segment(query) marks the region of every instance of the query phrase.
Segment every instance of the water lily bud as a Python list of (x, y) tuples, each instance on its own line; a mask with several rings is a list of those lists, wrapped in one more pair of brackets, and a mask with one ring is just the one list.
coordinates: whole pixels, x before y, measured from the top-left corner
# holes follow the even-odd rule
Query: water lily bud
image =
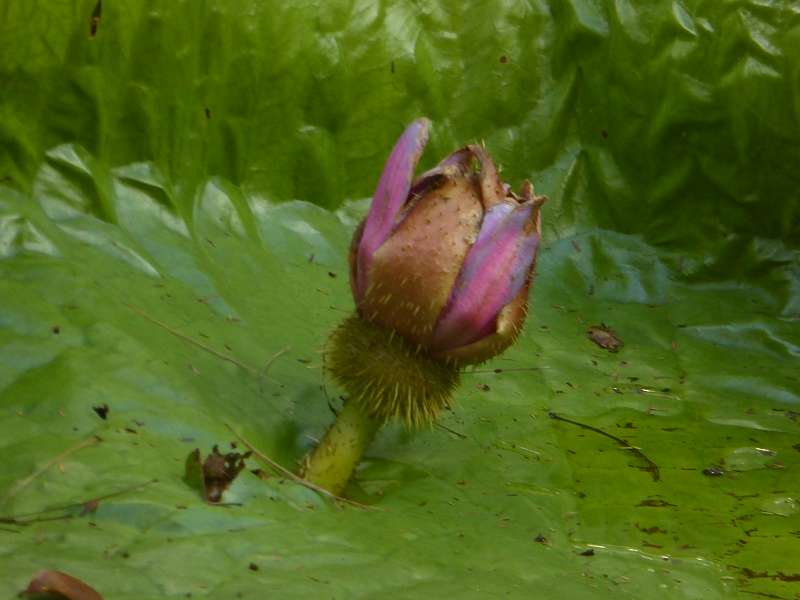
[(351, 286), (360, 317), (399, 335), (426, 355), (458, 366), (486, 361), (506, 349), (518, 336), (527, 312), (527, 300), (541, 234), (540, 208), (546, 197), (535, 196), (531, 184), (526, 181), (517, 195), (500, 181), (497, 169), (483, 147), (473, 144), (456, 151), (432, 169), (413, 180), (414, 170), (427, 140), (429, 121), (421, 118), (410, 125), (397, 142), (386, 163), (367, 217), (355, 233), (350, 254)]
[(427, 140), (429, 121), (421, 118), (406, 128), (389, 156), (367, 217), (355, 231), (350, 250), (350, 283), (358, 311), (335, 327), (329, 338), (324, 358), (326, 369), (348, 394), (335, 422), (303, 462), (300, 476), (335, 495), (342, 493), (376, 431), (387, 419), (400, 418), (408, 425), (419, 426), (433, 423), (442, 409), (448, 407), (463, 365), (485, 361), (506, 349), (519, 334), (527, 312), (527, 300), (541, 234), (540, 207), (546, 198), (535, 196), (530, 182), (524, 182), (518, 196), (500, 181), (495, 165), (482, 146), (469, 145), (453, 153), (431, 170), (413, 179), (415, 168)]

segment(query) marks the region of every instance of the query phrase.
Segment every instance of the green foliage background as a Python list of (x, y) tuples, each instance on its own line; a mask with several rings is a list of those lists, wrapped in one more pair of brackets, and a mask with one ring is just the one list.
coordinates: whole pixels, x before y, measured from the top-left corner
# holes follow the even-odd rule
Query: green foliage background
[[(669, 598), (798, 597), (800, 538), (800, 219), (798, 215), (800, 13), (791, 2), (735, 1), (368, 2), (52, 1), (45, 4), (7, 0), (0, 7), (0, 418), (0, 593), (10, 598), (41, 568), (59, 568), (94, 584), (107, 598), (220, 597), (464, 597)], [(327, 331), (351, 310), (345, 249), (393, 142), (408, 120), (428, 115), (436, 124), (423, 166), (471, 140), (483, 140), (513, 185), (528, 177), (550, 198), (531, 316), (520, 344), (491, 364), (465, 376), (456, 407), (439, 428), (412, 434), (392, 425), (380, 435), (350, 492), (379, 511), (337, 510), (304, 488), (244, 471), (226, 497), (237, 506), (208, 507), (182, 479), (184, 459), (193, 448), (230, 447), (229, 425), (288, 467), (301, 457), (332, 419), (325, 402), (340, 392), (324, 385), (320, 352)], [(656, 482), (640, 460), (604, 436), (548, 417), (551, 410), (634, 443), (660, 467)], [(626, 342), (619, 354), (609, 354), (585, 340), (586, 327), (604, 321)], [(80, 505), (109, 494), (90, 515)], [(91, 409), (107, 403), (107, 421)]]

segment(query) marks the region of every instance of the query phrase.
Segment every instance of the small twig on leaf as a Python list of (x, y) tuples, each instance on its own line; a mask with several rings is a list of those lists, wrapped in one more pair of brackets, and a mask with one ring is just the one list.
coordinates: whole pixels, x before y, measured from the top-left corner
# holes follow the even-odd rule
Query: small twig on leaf
[(467, 439), (467, 435), (454, 430), (450, 428), (443, 424), (436, 422), (435, 426), (456, 436), (462, 439)]
[[(157, 482), (157, 479), (152, 479), (145, 482), (137, 484), (106, 494), (94, 497), (87, 500), (55, 506), (32, 512), (19, 514), (12, 517), (0, 517), (0, 523), (19, 525), (26, 525), (39, 522), (57, 520), (69, 519), (76, 516), (63, 511), (80, 508), (82, 509), (81, 517), (86, 512), (90, 512), (96, 509), (99, 503), (102, 501), (138, 490)], [(64, 513), (59, 515), (43, 516), (58, 511)]]
[(378, 508), (370, 506), (333, 494), (327, 490), (311, 482), (306, 480), (287, 469), (260, 451), (250, 442), (234, 429), (230, 424), (226, 423), (226, 427), (230, 430), (233, 435), (253, 453), (253, 455), (277, 472), (295, 482), (337, 502), (341, 502), (350, 505), (363, 509), (370, 510), (382, 510)]
[(124, 304), (128, 309), (158, 326), (164, 329), (176, 337), (205, 351), (223, 360), (231, 363), (241, 368), (253, 376), (258, 376), (264, 373), (274, 359), (284, 352), (282, 351), (268, 361), (261, 373), (256, 369), (234, 357), (228, 354), (219, 351), (196, 340), (184, 334), (167, 324), (156, 319), (137, 307), (129, 304)]
[(267, 360), (264, 365), (261, 369), (259, 373), (259, 377), (262, 378), (266, 377), (268, 371), (274, 362), (280, 357), (290, 351), (291, 347), (287, 346), (278, 351), (269, 358)]
[(648, 471), (651, 475), (653, 481), (660, 481), (660, 473), (658, 465), (648, 457), (638, 448), (621, 438), (595, 427), (581, 423), (565, 417), (561, 416), (552, 411), (548, 413), (550, 418), (569, 423), (604, 436), (614, 441), (618, 444), (625, 450), (629, 450), (648, 465), (644, 470)]
[(102, 441), (100, 437), (94, 435), (86, 439), (82, 440), (48, 461), (29, 476), (17, 482), (7, 493), (3, 500), (3, 504), (6, 504), (31, 483), (54, 465), (74, 453), (82, 449), (96, 444)]

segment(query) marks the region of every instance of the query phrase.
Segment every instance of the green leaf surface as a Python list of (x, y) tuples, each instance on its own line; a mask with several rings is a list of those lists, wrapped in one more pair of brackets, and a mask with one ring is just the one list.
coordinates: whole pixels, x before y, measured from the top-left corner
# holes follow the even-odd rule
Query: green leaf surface
[[(188, 597), (473, 598), (794, 598), (800, 590), (800, 265), (798, 204), (798, 15), (784, 3), (590, 1), (464, 4), (215, 2), (51, 2), (45, 8), (10, 0), (0, 7), (0, 444), (0, 596), (12, 598), (42, 568), (66, 571), (113, 599)], [(291, 469), (330, 423), (341, 392), (324, 379), (321, 351), (328, 331), (352, 310), (345, 253), (388, 150), (405, 123), (422, 113), (436, 122), (425, 165), (465, 142), (483, 139), (513, 185), (529, 177), (551, 198), (545, 209), (546, 236), (526, 329), (518, 344), (500, 358), (464, 375), (456, 403), (437, 428), (412, 434), (396, 424), (381, 430), (349, 493), (373, 510), (336, 507), (307, 489), (276, 477), (258, 478), (254, 457), (225, 494), (226, 506), (209, 506), (184, 478), (185, 459), (195, 448), (228, 450), (236, 432)], [(625, 342), (612, 354), (587, 340), (586, 329), (604, 323)]]

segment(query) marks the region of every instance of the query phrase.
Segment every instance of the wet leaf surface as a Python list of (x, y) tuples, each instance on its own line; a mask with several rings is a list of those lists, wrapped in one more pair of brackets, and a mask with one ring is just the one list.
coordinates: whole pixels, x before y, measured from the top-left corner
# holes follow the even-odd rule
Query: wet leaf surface
[[(797, 594), (800, 361), (800, 266), (796, 167), (799, 163), (795, 15), (780, 3), (670, 2), (645, 7), (626, 2), (574, 2), (494, 6), (394, 4), (383, 12), (360, 4), (168, 3), (51, 3), (35, 12), (22, 0), (7, 0), (0, 15), (0, 447), (6, 460), (0, 477), (0, 595), (14, 597), (41, 565), (72, 573), (116, 599), (256, 596), (271, 588), (293, 597), (502, 597), (627, 598), (792, 598)], [(348, 494), (374, 510), (336, 505), (297, 483), (243, 469), (224, 492), (224, 508), (208, 505), (184, 479), (187, 453), (230, 439), (229, 424), (284, 467), (293, 468), (332, 420), (328, 406), (342, 393), (324, 381), (320, 353), (328, 331), (352, 310), (345, 252), (388, 150), (403, 125), (423, 113), (436, 122), (428, 155), (438, 157), (467, 142), (483, 140), (512, 184), (529, 177), (550, 198), (531, 312), (520, 342), (504, 356), (466, 375), (455, 404), (438, 427), (412, 435), (397, 425), (382, 430)], [(626, 344), (615, 354), (586, 339), (588, 326), (612, 325)], [(622, 439), (624, 446), (597, 432), (552, 419), (551, 412)], [(659, 467), (658, 481), (628, 448), (635, 448)]]

